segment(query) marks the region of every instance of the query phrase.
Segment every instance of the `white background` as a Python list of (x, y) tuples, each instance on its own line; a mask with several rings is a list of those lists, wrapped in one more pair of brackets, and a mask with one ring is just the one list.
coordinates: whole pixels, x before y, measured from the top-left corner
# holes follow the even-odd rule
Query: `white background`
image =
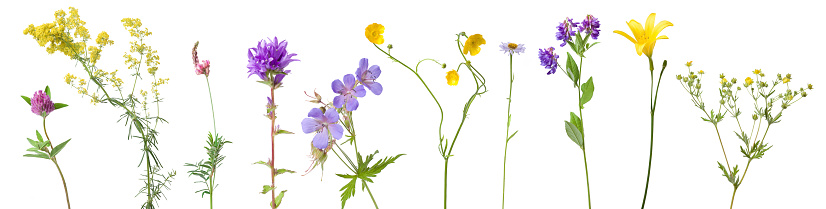
[[(52, 22), (55, 10), (76, 7), (94, 39), (99, 31), (107, 31), (116, 45), (106, 48), (98, 65), (105, 70), (121, 69), (121, 77), (127, 77), (122, 56), (131, 40), (119, 21), (125, 17), (137, 17), (154, 33), (147, 41), (161, 55), (159, 76), (171, 79), (162, 89), (161, 115), (170, 122), (159, 126), (159, 154), (166, 171), (174, 169), (179, 173), (159, 206), (163, 208), (206, 208), (209, 200), (193, 192), (203, 186), (186, 175), (184, 164), (205, 158), (205, 136), (212, 128), (205, 78), (193, 74), (190, 51), (195, 41), (200, 41), (199, 56), (212, 62), (211, 82), (219, 132), (234, 143), (225, 146), (226, 161), (218, 172), (215, 208), (266, 208), (270, 196), (259, 194), (262, 185), (269, 184), (267, 168), (251, 164), (270, 156), (269, 121), (263, 117), (268, 88), (247, 77), (247, 49), (262, 39), (275, 36), (289, 41), (288, 51), (298, 54), (283, 88), (277, 92), (279, 123), (286, 130), (301, 132), (300, 122), (314, 105), (306, 102), (303, 92), (315, 90), (331, 101), (330, 82), (356, 70), (360, 57), (382, 67), (383, 95), (360, 98), (360, 108), (355, 112), (362, 153), (381, 150), (380, 156), (407, 154), (385, 169), (370, 186), (381, 208), (438, 208), (442, 206), (443, 162), (437, 150), (438, 109), (414, 75), (376, 50), (364, 37), (364, 27), (373, 22), (384, 24), (386, 44), (394, 44), (393, 54), (409, 66), (426, 57), (448, 62), (451, 69), (461, 61), (454, 41), (456, 32), (481, 33), (487, 41), (479, 55), (470, 58), (487, 79), (490, 92), (475, 101), (450, 161), (449, 208), (498, 208), (501, 202), (502, 156), (505, 133), (508, 57), (497, 50), (501, 42), (525, 43), (528, 52), (514, 57), (515, 75), (512, 130), (520, 130), (509, 146), (507, 208), (586, 208), (587, 202), (581, 151), (566, 136), (562, 123), (576, 107), (576, 92), (563, 74), (546, 75), (536, 56), (538, 48), (560, 45), (554, 38), (557, 24), (568, 15), (578, 22), (590, 13), (598, 17), (602, 25), (601, 43), (587, 53), (583, 78), (594, 76), (596, 92), (584, 110), (593, 208), (639, 208), (645, 181), (649, 144), (649, 75), (646, 57), (636, 55), (632, 43), (611, 31), (630, 31), (624, 22), (634, 19), (643, 23), (650, 12), (657, 12), (657, 21), (667, 20), (675, 24), (661, 32), (672, 39), (659, 41), (655, 50), (655, 63), (670, 60), (660, 88), (653, 167), (647, 208), (723, 208), (729, 205), (732, 187), (721, 175), (715, 161), (722, 161), (719, 144), (711, 125), (699, 119), (702, 113), (694, 107), (673, 76), (687, 73), (683, 63), (694, 60), (695, 69), (707, 72), (705, 101), (710, 104), (718, 100), (716, 75), (720, 73), (743, 80), (753, 69), (762, 68), (770, 79), (777, 73), (792, 73), (794, 88), (813, 82), (815, 89), (808, 97), (784, 112), (783, 122), (773, 127), (766, 140), (774, 146), (763, 159), (754, 161), (735, 201), (735, 208), (815, 208), (824, 206), (822, 149), (826, 142), (819, 131), (824, 117), (823, 70), (822, 8), (802, 1), (728, 3), (721, 1), (672, 3), (658, 0), (644, 3), (583, 1), (514, 3), (426, 1), (388, 2), (221, 2), (171, 3), (167, 1), (96, 2), (16, 1), (1, 8), (0, 55), (3, 75), (0, 89), (3, 142), (0, 148), (0, 200), (5, 208), (65, 208), (63, 189), (54, 166), (46, 160), (22, 157), (35, 130), (42, 130), (41, 121), (18, 96), (28, 95), (50, 84), (54, 101), (71, 105), (48, 116), (48, 133), (54, 141), (73, 139), (59, 157), (74, 208), (138, 208), (146, 197), (134, 197), (141, 185), (139, 140), (126, 140), (127, 127), (117, 122), (119, 110), (103, 103), (95, 106), (62, 81), (66, 72), (81, 76), (83, 70), (62, 54), (50, 55), (23, 31), (28, 25)], [(347, 182), (333, 174), (347, 171), (333, 155), (322, 173), (320, 168), (307, 175), (286, 175), (277, 177), (278, 189), (288, 189), (282, 208), (339, 208), (339, 188)], [(419, 69), (445, 109), (444, 134), (452, 138), (464, 103), (473, 89), (470, 75), (462, 69), (459, 87), (447, 87), (444, 77), (446, 70), (428, 62)], [(309, 150), (312, 134), (297, 134), (277, 137), (275, 166), (302, 171), (310, 165)], [(746, 165), (737, 148), (741, 143), (732, 132), (737, 126), (727, 117), (720, 126), (731, 163)], [(368, 194), (359, 190), (346, 208), (373, 208)], [(743, 114), (750, 115), (749, 102), (742, 99)]]

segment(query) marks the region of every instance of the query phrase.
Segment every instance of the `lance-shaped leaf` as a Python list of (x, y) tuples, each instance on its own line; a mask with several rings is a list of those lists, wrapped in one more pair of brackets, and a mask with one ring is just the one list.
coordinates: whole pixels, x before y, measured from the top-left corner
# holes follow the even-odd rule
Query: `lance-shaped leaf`
[(56, 146), (55, 147), (51, 152), (51, 157), (56, 157), (56, 156), (65, 146), (71, 139), (69, 139), (61, 143)]
[(579, 130), (575, 125), (568, 121), (565, 121), (565, 129), (567, 134), (571, 140), (575, 143), (582, 149), (584, 149), (584, 146), (582, 134)]

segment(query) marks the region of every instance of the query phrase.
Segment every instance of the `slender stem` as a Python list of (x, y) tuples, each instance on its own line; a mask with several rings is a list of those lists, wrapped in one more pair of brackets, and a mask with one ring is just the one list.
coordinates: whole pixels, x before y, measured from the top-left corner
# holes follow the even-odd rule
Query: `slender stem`
[(376, 209), (378, 209), (379, 208), (377, 204), (375, 199), (374, 198), (370, 189), (366, 182), (363, 179), (362, 181), (363, 185), (367, 188), (368, 194), (369, 194), (374, 205)]
[(585, 153), (585, 149), (583, 147), (582, 152), (583, 150), (583, 156), (585, 164), (586, 180), (586, 184), (588, 193), (589, 209), (591, 208), (591, 204), (590, 189), (589, 179), (587, 162), (587, 158)]
[[(68, 208), (71, 209), (69, 198), (68, 191), (65, 179), (61, 169), (60, 168), (57, 162), (56, 157), (52, 157), (51, 160), (55, 165), (57, 168), (61, 178), (63, 184)], [(44, 116), (43, 121), (44, 134), (49, 142), (52, 151), (54, 149), (52, 145), (51, 141), (46, 130), (45, 120)]]
[[(276, 170), (274, 164), (274, 148), (275, 126), (275, 120), (274, 116), (271, 120), (271, 130), (270, 134), (271, 138), (271, 156), (270, 160), (272, 168), (271, 171), (271, 187), (275, 189), (275, 184), (274, 179)], [(274, 209), (275, 207), (275, 192), (270, 192), (271, 194), (271, 200), (272, 198), (271, 207)], [(271, 88), (271, 100), (272, 104), (275, 104), (274, 98), (274, 88)]]
[(351, 170), (351, 172), (355, 173), (355, 170), (354, 169), (350, 167), (350, 165), (345, 162), (344, 161), (340, 156), (335, 149), (331, 149), (334, 153), (340, 160), (341, 162), (347, 166), (347, 168)]
[(212, 173), (210, 179), (210, 184), (209, 188), (210, 196), (210, 209), (214, 208), (213, 207), (213, 196), (214, 190), (215, 172), (215, 165), (213, 165)]
[(444, 209), (447, 209), (447, 203), (448, 179), (448, 162), (449, 158), (445, 158), (444, 179), (444, 202), (443, 200), (444, 205)]
[(714, 126), (718, 136), (718, 140), (720, 141), (721, 148), (724, 155), (724, 157), (726, 161), (727, 165), (727, 168), (730, 172), (731, 170), (728, 159), (727, 160), (727, 155), (724, 148), (720, 134), (718, 128), (717, 124), (715, 122)]
[(505, 197), (506, 175), (506, 167), (507, 151), (510, 133), (509, 130), (511, 119), (510, 108), (511, 110), (512, 94), (514, 77), (512, 64), (513, 62), (513, 56), (511, 53), (509, 57), (510, 61), (510, 71), (509, 84), (510, 82), (509, 91), (509, 95), (507, 99), (508, 100), (507, 119), (505, 141), (505, 146), (503, 162), (503, 175), (502, 198), (502, 208), (504, 209), (505, 201)]
[(732, 209), (733, 208), (734, 198), (736, 194), (737, 189), (736, 187), (733, 191), (731, 200), (730, 209)]
[(211, 108), (212, 112), (213, 122), (214, 131), (213, 131), (216, 135), (217, 138), (217, 132), (214, 108), (213, 100), (211, 92), (211, 88), (209, 83), (208, 76), (205, 76), (207, 85), (208, 87), (208, 92), (209, 90)]
[(652, 160), (653, 156), (654, 122), (654, 102), (651, 101), (654, 100), (653, 91), (653, 70), (654, 70), (652, 58), (649, 55), (650, 77), (651, 81), (650, 94), (650, 107), (651, 111), (650, 112), (651, 122), (650, 127), (651, 125), (650, 143), (649, 158), (649, 162), (647, 174), (645, 190), (641, 208), (644, 208), (647, 197), (647, 193), (649, 185)]

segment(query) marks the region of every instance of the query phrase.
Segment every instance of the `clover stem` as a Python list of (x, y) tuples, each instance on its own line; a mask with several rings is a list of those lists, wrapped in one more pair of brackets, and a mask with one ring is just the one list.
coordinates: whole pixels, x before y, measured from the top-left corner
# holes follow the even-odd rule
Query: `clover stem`
[[(70, 209), (71, 209), (69, 198), (68, 191), (65, 179), (61, 169), (60, 168), (57, 162), (56, 157), (51, 157), (51, 161), (54, 163), (57, 168), (61, 178), (63, 184), (65, 196), (66, 196), (67, 206)], [(53, 151), (53, 148), (51, 141), (46, 130), (45, 120), (45, 116), (43, 119), (44, 134), (49, 142), (49, 144)]]

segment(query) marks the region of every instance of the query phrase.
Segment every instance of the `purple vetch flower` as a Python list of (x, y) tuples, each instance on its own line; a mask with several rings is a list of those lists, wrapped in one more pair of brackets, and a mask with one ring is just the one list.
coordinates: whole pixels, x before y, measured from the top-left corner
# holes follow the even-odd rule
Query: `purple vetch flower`
[(317, 108), (313, 108), (307, 115), (311, 118), (306, 118), (301, 122), (303, 130), (305, 134), (316, 132), (316, 134), (313, 139), (312, 143), (314, 147), (323, 150), (327, 148), (329, 140), (331, 134), (333, 138), (338, 139), (342, 137), (344, 130), (342, 126), (337, 123), (339, 119), (339, 116), (335, 109), (328, 109), (323, 114), (321, 109)]
[(376, 95), (380, 95), (382, 93), (383, 89), (382, 85), (375, 81), (381, 74), (381, 68), (377, 65), (373, 65), (368, 68), (368, 58), (362, 58), (359, 63), (359, 68), (357, 68), (356, 74), (358, 81), (368, 88), (370, 91)]
[(550, 69), (550, 71), (548, 71), (547, 75), (553, 74), (555, 73), (557, 68), (558, 68), (558, 61), (559, 55), (554, 52), (554, 47), (550, 47), (547, 49), (539, 49), (539, 58), (541, 62), (540, 64), (546, 68), (544, 69)]
[(35, 114), (45, 118), (47, 116), (53, 111), (55, 110), (55, 107), (49, 96), (42, 90), (38, 90), (30, 100), (31, 104), (31, 111)]
[[(300, 60), (296, 59), (292, 59), (292, 57), (298, 55), (294, 53), (288, 53), (286, 48), (288, 43), (284, 40), (278, 42), (277, 36), (272, 39), (259, 41), (258, 46), (248, 49), (248, 65), (247, 65), (249, 76), (258, 75), (261, 80), (272, 80), (274, 84), (278, 84), (286, 74), (281, 73), (289, 73), (289, 70), (284, 70), (291, 62)], [(270, 76), (276, 73), (274, 77), (268, 77), (268, 71)]]
[(586, 17), (581, 23), (582, 24), (578, 27), (579, 32), (584, 32), (590, 34), (592, 39), (596, 40), (598, 38), (600, 31), (599, 26), (600, 28), (600, 24), (598, 18), (596, 18), (592, 15), (588, 14)]
[(563, 41), (560, 47), (564, 47), (571, 38), (572, 37), (576, 35), (574, 28), (578, 27), (579, 23), (575, 22), (573, 22), (571, 18), (567, 18), (557, 26), (558, 33), (557, 31), (556, 35), (556, 39), (559, 40)]
[(339, 95), (335, 97), (333, 103), (336, 108), (341, 108), (346, 105), (346, 111), (353, 111), (357, 109), (359, 104), (356, 97), (364, 97), (366, 94), (366, 92), (363, 85), (356, 85), (356, 79), (352, 74), (348, 74), (343, 77), (343, 82), (337, 79), (332, 82), (331, 86), (333, 91)]

